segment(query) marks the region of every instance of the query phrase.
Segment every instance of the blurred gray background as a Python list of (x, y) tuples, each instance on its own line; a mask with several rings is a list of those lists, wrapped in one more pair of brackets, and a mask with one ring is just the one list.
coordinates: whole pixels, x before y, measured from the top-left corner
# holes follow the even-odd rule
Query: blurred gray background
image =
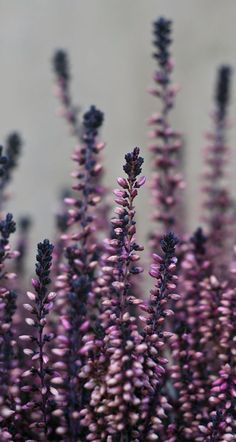
[[(13, 198), (8, 206), (16, 218), (21, 214), (28, 213), (35, 219), (32, 237), (32, 253), (37, 241), (45, 237), (54, 238), (53, 218), (60, 190), (71, 182), (69, 175), (74, 166), (69, 158), (75, 144), (64, 121), (57, 116), (58, 103), (53, 94), (53, 76), (51, 68), (51, 60), (54, 50), (61, 47), (69, 51), (73, 78), (73, 98), (86, 110), (90, 104), (95, 104), (104, 111), (106, 118), (102, 136), (107, 143), (105, 154), (105, 162), (107, 170), (106, 183), (114, 188), (116, 176), (120, 174), (124, 153), (137, 145), (141, 147), (145, 161), (145, 174), (150, 175), (150, 157), (147, 147), (147, 117), (158, 108), (158, 102), (145, 91), (152, 82), (152, 75), (155, 65), (152, 56), (151, 36), (152, 22), (161, 14), (173, 20), (174, 40), (173, 51), (176, 64), (173, 79), (181, 85), (173, 117), (173, 125), (184, 132), (186, 141), (186, 170), (187, 186), (186, 197), (188, 204), (190, 228), (197, 226), (200, 201), (199, 190), (202, 161), (201, 155), (204, 144), (204, 131), (209, 127), (216, 68), (221, 63), (235, 63), (236, 53), (236, 0), (34, 0), (0, 0), (0, 101), (1, 105), (0, 141), (13, 129), (20, 130), (25, 142), (19, 168), (15, 173), (12, 189)], [(138, 204), (139, 232), (143, 241), (147, 232), (150, 207), (147, 189), (142, 191)], [(236, 141), (236, 112), (234, 93), (231, 105), (231, 121), (230, 142), (233, 149)], [(232, 155), (232, 186), (235, 182), (236, 153)]]

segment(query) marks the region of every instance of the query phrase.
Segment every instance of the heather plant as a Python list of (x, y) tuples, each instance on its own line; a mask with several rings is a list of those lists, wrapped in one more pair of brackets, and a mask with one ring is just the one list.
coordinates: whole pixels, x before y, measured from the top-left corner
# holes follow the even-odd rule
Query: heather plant
[(51, 394), (57, 394), (56, 390), (50, 385), (50, 376), (52, 376), (52, 369), (48, 365), (49, 360), (46, 349), (46, 345), (53, 338), (53, 334), (44, 332), (47, 324), (47, 316), (49, 312), (53, 307), (53, 301), (56, 295), (52, 292), (48, 293), (47, 287), (51, 281), (49, 277), (52, 258), (52, 251), (53, 247), (48, 240), (44, 240), (43, 243), (39, 243), (36, 258), (36, 271), (37, 279), (32, 279), (32, 284), (35, 292), (27, 292), (27, 296), (32, 303), (24, 303), (24, 309), (32, 315), (25, 319), (26, 323), (33, 328), (33, 333), (29, 335), (20, 335), (19, 338), (24, 342), (33, 344), (31, 348), (24, 347), (24, 353), (31, 358), (33, 366), (22, 374), (23, 378), (33, 377), (33, 381), (31, 385), (23, 385), (22, 390), (25, 392), (30, 392), (29, 401), (25, 405), (29, 411), (33, 408), (34, 412), (31, 416), (33, 420), (30, 425), (31, 428), (38, 428), (38, 433), (42, 433), (42, 438), (46, 439), (48, 435), (49, 402)]
[(80, 139), (80, 124), (78, 116), (78, 107), (72, 101), (70, 89), (71, 76), (68, 55), (64, 50), (60, 49), (61, 50), (56, 51), (53, 58), (53, 65), (56, 79), (55, 92), (59, 99), (61, 104), (60, 113), (65, 119), (69, 125), (74, 136)]
[(230, 258), (229, 241), (230, 234), (233, 230), (231, 226), (233, 221), (233, 200), (229, 190), (228, 183), (227, 163), (228, 163), (230, 151), (227, 142), (227, 117), (230, 97), (231, 77), (232, 75), (230, 66), (224, 65), (218, 69), (215, 96), (214, 110), (211, 116), (212, 120), (212, 130), (207, 133), (207, 145), (205, 149), (205, 161), (206, 169), (203, 177), (204, 181), (203, 195), (204, 195), (203, 209), (204, 209), (203, 218), (207, 226), (209, 239), (211, 245), (210, 249), (211, 257), (218, 268), (217, 271), (224, 271), (222, 264), (222, 254), (224, 257), (223, 261), (225, 269)]
[(153, 212), (153, 220), (159, 226), (154, 228), (151, 237), (151, 245), (154, 252), (159, 248), (161, 236), (168, 231), (173, 229), (178, 233), (182, 233), (181, 216), (181, 199), (180, 190), (184, 188), (184, 183), (182, 175), (180, 171), (180, 162), (181, 152), (183, 145), (181, 134), (171, 127), (170, 118), (170, 113), (174, 106), (175, 97), (178, 91), (178, 86), (171, 81), (171, 76), (174, 66), (171, 54), (171, 45), (172, 39), (171, 32), (172, 22), (162, 17), (155, 22), (153, 27), (154, 41), (154, 52), (153, 56), (157, 62), (157, 68), (154, 73), (153, 78), (156, 86), (149, 89), (150, 93), (160, 101), (160, 111), (154, 113), (149, 120), (149, 124), (154, 128), (148, 135), (153, 141), (150, 147), (153, 159), (153, 173), (151, 187), (154, 211)]
[[(15, 131), (8, 136), (5, 146), (0, 148), (0, 430), (0, 442), (45, 442), (139, 442), (148, 441), (175, 442), (217, 442), (236, 441), (236, 382), (235, 331), (236, 305), (235, 296), (236, 252), (234, 241), (235, 204), (228, 186), (227, 163), (230, 151), (227, 145), (228, 116), (233, 69), (226, 65), (221, 66), (217, 73), (211, 131), (207, 136), (208, 143), (205, 152), (202, 219), (205, 224), (192, 233), (187, 230), (184, 222), (185, 202), (181, 190), (185, 187), (182, 168), (183, 144), (181, 133), (172, 128), (170, 112), (174, 107), (178, 87), (172, 82), (173, 62), (171, 53), (172, 21), (160, 17), (154, 24), (155, 87), (150, 91), (158, 100), (158, 111), (148, 120), (153, 129), (151, 135), (152, 178), (151, 183), (152, 207), (152, 224), (147, 242), (152, 254), (149, 272), (139, 263), (144, 247), (138, 242), (135, 204), (146, 181), (142, 173), (145, 151), (135, 147), (124, 158), (123, 174), (117, 180), (117, 188), (113, 190), (115, 209), (108, 208), (101, 152), (105, 145), (99, 140), (105, 114), (93, 105), (85, 112), (75, 105), (71, 93), (71, 76), (68, 53), (60, 49), (52, 56), (57, 98), (60, 103), (60, 113), (68, 124), (76, 144), (72, 157), (75, 166), (72, 187), (62, 192), (53, 235), (54, 246), (46, 239), (38, 244), (36, 259), (36, 277), (32, 278), (32, 290), (24, 290), (27, 279), (26, 261), (30, 245), (29, 238), (30, 218), (23, 215), (16, 224), (11, 213), (4, 214), (9, 196), (7, 190), (21, 150), (22, 140)], [(150, 292), (145, 293), (148, 277), (154, 282)], [(18, 235), (12, 248), (12, 236), (16, 230)]]

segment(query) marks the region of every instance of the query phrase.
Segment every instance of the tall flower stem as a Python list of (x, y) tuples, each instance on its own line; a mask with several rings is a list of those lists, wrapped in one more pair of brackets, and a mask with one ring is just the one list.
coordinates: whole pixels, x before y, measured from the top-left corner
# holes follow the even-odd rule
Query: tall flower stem
[[(98, 338), (87, 337), (84, 348), (85, 354), (92, 352), (93, 356), (85, 366), (84, 377), (88, 378), (85, 386), (91, 393), (91, 400), (88, 406), (81, 411), (83, 425), (89, 428), (87, 440), (98, 440), (101, 435), (104, 440), (126, 441), (134, 439), (133, 430), (138, 418), (138, 408), (140, 389), (143, 377), (141, 364), (142, 338), (139, 332), (135, 317), (130, 313), (130, 307), (141, 302), (134, 296), (132, 276), (139, 274), (143, 269), (135, 263), (139, 260), (138, 252), (143, 249), (135, 242), (136, 226), (134, 200), (138, 193), (138, 189), (145, 183), (145, 177), (139, 177), (143, 160), (139, 155), (139, 149), (136, 148), (125, 156), (125, 164), (123, 168), (128, 178), (118, 178), (118, 183), (120, 187), (114, 190), (115, 200), (118, 205), (115, 210), (116, 216), (111, 220), (113, 228), (113, 237), (107, 241), (107, 252), (103, 262), (101, 280), (102, 303), (104, 307), (100, 314), (100, 324), (101, 331), (100, 336), (104, 338), (102, 346)], [(96, 363), (97, 371), (93, 370)], [(95, 354), (100, 354), (96, 360)], [(117, 415), (117, 406), (119, 406), (119, 412)]]
[(34, 304), (24, 304), (26, 311), (30, 312), (34, 318), (26, 318), (26, 323), (35, 329), (36, 333), (32, 335), (21, 335), (20, 340), (33, 343), (34, 348), (25, 348), (24, 353), (32, 358), (32, 362), (36, 361), (36, 365), (33, 365), (31, 369), (23, 373), (23, 377), (33, 376), (34, 380), (38, 378), (38, 383), (33, 384), (32, 387), (26, 385), (22, 387), (22, 391), (31, 391), (33, 396), (35, 394), (34, 400), (25, 404), (23, 408), (37, 408), (41, 411), (38, 417), (38, 421), (32, 423), (31, 427), (40, 428), (41, 440), (45, 440), (49, 435), (49, 430), (48, 423), (50, 415), (49, 401), (52, 394), (57, 395), (57, 391), (51, 386), (50, 379), (52, 375), (52, 370), (48, 365), (49, 359), (45, 347), (47, 343), (51, 341), (54, 335), (45, 333), (45, 328), (47, 324), (47, 316), (53, 305), (53, 301), (56, 293), (48, 292), (48, 286), (51, 281), (49, 276), (52, 260), (52, 253), (53, 247), (47, 239), (38, 244), (38, 251), (36, 259), (36, 271), (37, 279), (33, 279), (32, 282), (35, 293), (31, 292), (27, 292), (28, 297)]
[(182, 147), (182, 142), (180, 134), (170, 127), (169, 115), (174, 103), (174, 99), (177, 92), (177, 87), (171, 84), (171, 74), (173, 67), (173, 63), (170, 56), (171, 32), (171, 21), (164, 18), (159, 18), (154, 24), (154, 46), (155, 50), (154, 57), (158, 63), (158, 69), (154, 75), (154, 80), (157, 84), (157, 88), (151, 88), (150, 91), (153, 95), (158, 97), (161, 102), (161, 111), (150, 118), (149, 123), (155, 127), (150, 134), (151, 138), (157, 140), (150, 147), (153, 154), (153, 177), (151, 185), (153, 200), (156, 208), (153, 215), (154, 221), (158, 223), (151, 237), (152, 250), (155, 252), (159, 248), (161, 236), (173, 229), (179, 233), (181, 229), (181, 223), (178, 217), (181, 213), (179, 202), (179, 191), (184, 185), (183, 179), (179, 171), (179, 151)]
[(78, 107), (75, 106), (72, 101), (70, 89), (70, 85), (71, 77), (69, 64), (68, 55), (65, 50), (60, 49), (55, 52), (52, 60), (53, 68), (55, 73), (56, 89), (56, 94), (60, 101), (62, 106), (61, 113), (69, 125), (71, 129), (74, 136), (79, 140), (81, 135), (80, 128), (80, 122), (78, 116)]
[[(207, 133), (208, 144), (205, 149), (205, 154), (206, 170), (204, 176), (205, 183), (203, 190), (205, 199), (203, 203), (204, 213), (204, 220), (206, 224), (209, 237), (211, 256), (215, 264), (217, 275), (221, 274), (223, 275), (230, 257), (230, 245), (228, 242), (228, 235), (232, 229), (233, 215), (232, 211), (233, 205), (231, 196), (228, 188), (226, 167), (228, 162), (229, 150), (226, 139), (227, 131), (227, 118), (230, 95), (231, 77), (231, 68), (228, 66), (221, 66), (218, 71), (215, 98), (215, 108), (212, 117), (213, 127), (211, 133)], [(222, 266), (222, 261), (224, 261), (224, 269)]]
[(61, 237), (65, 242), (65, 253), (66, 261), (61, 266), (61, 272), (58, 276), (57, 286), (61, 305), (60, 315), (62, 320), (62, 329), (66, 323), (66, 328), (63, 333), (66, 337), (66, 344), (61, 333), (61, 346), (66, 354), (65, 359), (66, 371), (64, 392), (66, 407), (64, 407), (66, 432), (70, 441), (76, 441), (77, 434), (84, 438), (78, 417), (78, 410), (87, 402), (87, 396), (82, 388), (83, 382), (78, 383), (78, 377), (84, 363), (84, 357), (82, 351), (84, 333), (94, 325), (96, 315), (99, 308), (99, 301), (97, 297), (96, 286), (98, 264), (101, 250), (100, 239), (96, 235), (97, 226), (96, 221), (96, 215), (103, 192), (102, 188), (98, 184), (99, 176), (102, 172), (102, 167), (97, 158), (103, 145), (98, 143), (97, 138), (99, 129), (103, 121), (103, 113), (93, 105), (83, 116), (83, 143), (77, 147), (73, 157), (78, 166), (73, 175), (77, 180), (73, 188), (76, 194), (65, 198), (65, 202), (69, 207), (67, 219), (68, 228)]
[[(145, 325), (144, 330), (144, 341), (147, 345), (147, 349), (144, 361), (146, 369), (149, 373), (149, 380), (151, 388), (151, 392), (149, 392), (149, 401), (144, 397), (143, 412), (144, 420), (141, 428), (139, 440), (158, 440), (163, 433), (165, 426), (166, 411), (169, 411), (170, 406), (161, 391), (166, 370), (165, 365), (169, 362), (162, 354), (161, 350), (164, 345), (163, 341), (170, 338), (173, 335), (165, 329), (165, 319), (173, 315), (173, 311), (169, 308), (168, 301), (179, 299), (179, 295), (175, 293), (177, 278), (175, 274), (177, 260), (175, 254), (175, 250), (178, 240), (173, 233), (167, 233), (161, 241), (162, 257), (154, 253), (153, 258), (154, 262), (151, 267), (150, 274), (156, 281), (155, 288), (151, 290), (148, 312), (148, 316), (142, 319)], [(154, 416), (160, 418), (155, 421)]]

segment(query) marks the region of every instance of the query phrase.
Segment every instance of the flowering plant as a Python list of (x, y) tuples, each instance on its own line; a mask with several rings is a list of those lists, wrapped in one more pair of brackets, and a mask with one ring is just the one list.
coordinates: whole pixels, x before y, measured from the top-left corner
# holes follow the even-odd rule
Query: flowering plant
[[(180, 442), (223, 442), (236, 440), (236, 355), (235, 344), (236, 322), (236, 250), (231, 246), (235, 233), (235, 205), (227, 183), (227, 121), (230, 93), (231, 71), (230, 66), (223, 66), (218, 70), (211, 132), (207, 134), (206, 158), (203, 179), (203, 226), (190, 235), (184, 224), (184, 182), (181, 158), (183, 142), (181, 133), (171, 126), (170, 117), (178, 87), (172, 83), (173, 62), (171, 54), (172, 22), (160, 17), (154, 24), (154, 58), (157, 65), (154, 75), (155, 85), (149, 90), (159, 101), (160, 110), (149, 119), (153, 167), (151, 183), (153, 222), (148, 242), (152, 256), (148, 275), (140, 261), (143, 248), (137, 241), (135, 201), (146, 181), (142, 173), (143, 159), (137, 146), (125, 156), (122, 176), (117, 179), (118, 187), (114, 190), (115, 208), (109, 221), (111, 208), (107, 204), (101, 153), (105, 145), (99, 138), (104, 118), (103, 113), (93, 105), (82, 116), (73, 101), (70, 90), (71, 77), (68, 55), (61, 49), (53, 57), (56, 93), (61, 105), (61, 111), (77, 143), (72, 158), (76, 165), (72, 175), (75, 180), (71, 190), (66, 190), (56, 217), (57, 227), (53, 246), (47, 238), (38, 244), (36, 259), (36, 276), (32, 280), (32, 291), (24, 289), (25, 260), (29, 248), (28, 234), (31, 220), (24, 217), (17, 224), (10, 213), (4, 215), (8, 195), (6, 191), (23, 144), (17, 133), (8, 135), (5, 148), (0, 149), (0, 434), (0, 441), (25, 442), (51, 441), (74, 442), (141, 442), (145, 441)], [(150, 293), (146, 295), (144, 282), (150, 277), (154, 281)], [(11, 239), (15, 229), (19, 231), (14, 251)]]

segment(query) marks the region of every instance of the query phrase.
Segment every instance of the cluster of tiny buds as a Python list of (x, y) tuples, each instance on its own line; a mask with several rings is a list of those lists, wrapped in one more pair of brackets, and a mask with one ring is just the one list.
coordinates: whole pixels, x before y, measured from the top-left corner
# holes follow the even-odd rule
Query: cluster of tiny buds
[(19, 252), (15, 250), (12, 251), (10, 246), (9, 243), (9, 238), (11, 234), (15, 232), (16, 228), (16, 224), (14, 220), (13, 219), (13, 215), (9, 213), (8, 213), (5, 218), (0, 221), (0, 270), (1, 270), (0, 274), (0, 278), (3, 278), (11, 280), (11, 279), (15, 279), (16, 276), (14, 272), (3, 271), (4, 267), (4, 261), (9, 258), (18, 258), (19, 256)]
[(32, 285), (36, 292), (27, 292), (27, 296), (32, 303), (24, 303), (24, 309), (32, 315), (25, 319), (27, 325), (33, 328), (34, 332), (32, 335), (21, 335), (20, 340), (31, 345), (23, 349), (25, 355), (29, 356), (32, 360), (33, 366), (22, 373), (22, 377), (26, 378), (30, 376), (34, 379), (32, 384), (22, 385), (22, 392), (31, 392), (31, 399), (22, 406), (24, 410), (38, 408), (41, 412), (37, 420), (31, 423), (31, 428), (41, 428), (46, 438), (48, 430), (47, 425), (49, 416), (48, 403), (51, 395), (58, 395), (57, 391), (51, 384), (51, 380), (53, 372), (50, 366), (48, 366), (49, 358), (46, 350), (46, 346), (55, 336), (51, 333), (45, 333), (44, 329), (47, 324), (47, 315), (52, 309), (56, 293), (52, 292), (48, 293), (47, 288), (51, 281), (49, 276), (52, 260), (52, 255), (53, 247), (47, 239), (38, 244), (38, 252), (36, 258), (36, 271), (37, 279), (32, 279)]
[(206, 251), (206, 246), (207, 238), (204, 233), (202, 228), (200, 226), (195, 232), (191, 239), (190, 239), (194, 246), (195, 253), (198, 255), (204, 255)]
[(1, 145), (0, 150), (0, 177), (1, 175), (0, 188), (3, 190), (6, 185), (11, 179), (12, 171), (17, 165), (17, 161), (19, 156), (21, 152), (22, 145), (22, 141), (20, 135), (16, 132), (14, 132), (9, 134), (6, 140), (6, 145), (5, 150)]
[(144, 423), (141, 433), (142, 438), (139, 440), (158, 440), (160, 432), (162, 419), (166, 411), (170, 410), (170, 405), (167, 399), (162, 396), (160, 387), (166, 371), (165, 367), (168, 362), (166, 355), (162, 352), (165, 345), (165, 341), (172, 338), (172, 333), (166, 329), (166, 319), (170, 318), (173, 314), (173, 310), (168, 305), (168, 301), (179, 299), (179, 294), (175, 293), (177, 280), (176, 271), (176, 265), (175, 248), (178, 243), (177, 237), (171, 232), (162, 237), (161, 246), (163, 257), (153, 253), (153, 264), (151, 265), (150, 274), (156, 281), (155, 287), (151, 290), (148, 304), (140, 303), (139, 308), (148, 314), (145, 316), (139, 316), (139, 318), (144, 324), (144, 344), (145, 348), (144, 357), (144, 365), (147, 371), (152, 393), (148, 394), (143, 401), (143, 414)]
[(58, 98), (61, 104), (61, 107), (59, 111), (60, 115), (65, 118), (72, 130), (73, 135), (80, 140), (80, 122), (78, 116), (78, 107), (73, 104), (71, 99), (70, 92), (70, 83), (71, 77), (70, 73), (68, 57), (67, 53), (62, 49), (58, 49), (55, 53), (53, 57), (52, 63), (56, 78), (55, 94)]
[(22, 144), (22, 140), (20, 136), (17, 132), (14, 132), (9, 134), (6, 141), (6, 148), (5, 150), (8, 161), (7, 164), (7, 178), (9, 181), (11, 171), (17, 164), (17, 160), (21, 152)]
[(59, 79), (65, 82), (67, 82), (70, 78), (69, 66), (68, 57), (66, 51), (60, 49), (56, 51), (53, 58), (53, 65), (55, 72), (58, 76)]
[(212, 115), (213, 125), (213, 130), (207, 134), (207, 144), (204, 151), (206, 167), (204, 174), (205, 183), (203, 188), (204, 196), (203, 204), (204, 216), (209, 237), (209, 250), (212, 256), (216, 275), (223, 274), (228, 263), (227, 256), (230, 256), (231, 242), (228, 238), (232, 228), (234, 207), (233, 199), (227, 186), (228, 176), (227, 165), (230, 151), (226, 139), (227, 115), (230, 95), (231, 77), (232, 70), (230, 66), (223, 65), (218, 69), (215, 94), (214, 111)]
[(88, 111), (86, 112), (85, 113), (83, 117), (83, 124), (85, 128), (86, 129), (90, 132), (91, 131), (95, 131), (102, 126), (104, 118), (104, 116), (103, 112), (102, 112), (93, 105), (92, 105)]
[(171, 24), (172, 24), (171, 20), (168, 20), (163, 17), (160, 17), (154, 24), (153, 31), (155, 39), (154, 41), (154, 45), (157, 51), (158, 52), (154, 53), (154, 57), (158, 59), (158, 61), (162, 67), (166, 68), (169, 58), (169, 47), (171, 43), (171, 37), (170, 39), (171, 31)]
[[(137, 391), (141, 386), (142, 368), (138, 355), (145, 349), (142, 345), (142, 339), (138, 332), (135, 318), (129, 310), (129, 305), (137, 305), (139, 301), (135, 296), (132, 276), (140, 273), (143, 269), (136, 264), (139, 259), (138, 252), (143, 249), (136, 243), (135, 238), (136, 229), (134, 200), (138, 193), (138, 189), (145, 183), (145, 178), (140, 176), (142, 169), (143, 160), (137, 147), (134, 150), (126, 155), (123, 169), (127, 176), (126, 178), (118, 177), (119, 188), (114, 190), (116, 204), (118, 205), (115, 210), (116, 217), (112, 218), (112, 238), (107, 241), (106, 255), (102, 269), (102, 275), (99, 281), (100, 287), (104, 284), (107, 288), (104, 293), (102, 302), (104, 309), (101, 315), (101, 323), (103, 330), (103, 342), (101, 358), (102, 364), (107, 360), (107, 367), (101, 367), (102, 379), (101, 388), (96, 385), (96, 373), (91, 381), (86, 383), (87, 388), (92, 390), (91, 408), (82, 410), (83, 425), (89, 426), (88, 440), (99, 440), (100, 436), (112, 441), (116, 432), (125, 434), (127, 427), (132, 427), (137, 422), (138, 416), (137, 408), (140, 401)], [(94, 349), (95, 342), (93, 340), (90, 345), (86, 342), (85, 349)], [(96, 419), (97, 413), (102, 414), (101, 419)], [(124, 342), (124, 348), (119, 348), (120, 342)], [(102, 415), (108, 424), (104, 426)], [(106, 396), (102, 393), (104, 386), (106, 390)], [(119, 406), (119, 412), (117, 415), (117, 406)]]
[(3, 146), (0, 146), (0, 166), (1, 164), (0, 171), (0, 177), (3, 178), (5, 174), (7, 165), (7, 158), (3, 153)]
[(175, 255), (175, 249), (179, 239), (171, 232), (163, 236), (161, 243), (161, 248), (163, 253), (163, 257), (153, 253), (153, 259), (154, 263), (151, 265), (150, 274), (157, 281), (155, 289), (151, 290), (150, 306), (149, 311), (149, 316), (145, 321), (148, 326), (146, 330), (156, 332), (162, 328), (164, 318), (173, 315), (173, 311), (165, 307), (169, 299), (176, 300), (180, 298), (179, 294), (173, 292), (176, 288), (177, 276), (175, 276), (177, 259)]
[(6, 216), (6, 218), (0, 221), (0, 229), (1, 235), (4, 240), (8, 240), (9, 237), (11, 233), (14, 233), (16, 229), (16, 224), (13, 219), (13, 215), (9, 213)]
[(154, 232), (151, 236), (151, 246), (153, 251), (159, 249), (161, 236), (170, 230), (175, 230), (179, 236), (182, 234), (181, 229), (181, 206), (179, 203), (179, 193), (185, 186), (181, 173), (179, 171), (180, 156), (182, 144), (181, 134), (170, 126), (169, 119), (169, 112), (173, 108), (176, 95), (178, 91), (178, 86), (171, 83), (170, 77), (173, 67), (173, 63), (170, 57), (169, 49), (171, 42), (171, 21), (162, 17), (154, 23), (154, 33), (155, 37), (154, 44), (156, 51), (154, 55), (158, 63), (158, 67), (154, 74), (155, 87), (150, 89), (150, 93), (160, 99), (161, 105), (160, 112), (153, 114), (149, 120), (149, 124), (154, 128), (148, 133), (151, 140), (150, 149), (153, 154), (153, 175), (151, 185), (151, 189), (154, 202), (153, 220), (161, 225), (160, 233)]
[[(0, 277), (1, 281), (0, 296), (0, 380), (1, 384), (0, 405), (0, 427), (4, 429), (4, 423), (7, 419), (11, 419), (14, 412), (14, 405), (13, 395), (17, 396), (18, 390), (17, 386), (12, 387), (12, 384), (14, 378), (13, 371), (18, 362), (15, 357), (16, 351), (16, 343), (14, 333), (13, 318), (17, 307), (16, 303), (17, 299), (17, 295), (15, 291), (11, 289), (8, 280), (15, 279), (16, 274), (7, 270), (5, 261), (8, 259), (17, 258), (19, 254), (17, 251), (12, 251), (9, 242), (9, 237), (15, 230), (15, 223), (11, 214), (7, 214), (5, 219), (0, 220)], [(12, 388), (12, 396), (9, 397), (9, 391)], [(4, 285), (3, 280), (7, 280)]]
[[(72, 173), (72, 176), (76, 178), (79, 181), (73, 186), (73, 190), (80, 192), (80, 194), (78, 198), (69, 195), (65, 197), (64, 201), (66, 205), (75, 207), (69, 209), (67, 214), (64, 214), (62, 221), (65, 221), (67, 226), (69, 226), (79, 221), (84, 232), (75, 233), (73, 236), (74, 241), (82, 238), (84, 234), (88, 235), (91, 231), (92, 227), (89, 226), (94, 218), (92, 213), (88, 214), (88, 207), (92, 208), (97, 205), (100, 201), (104, 191), (103, 187), (98, 182), (103, 170), (102, 166), (99, 162), (97, 156), (100, 151), (104, 147), (104, 143), (98, 143), (96, 139), (97, 138), (98, 130), (102, 125), (104, 117), (103, 113), (94, 106), (91, 106), (89, 110), (84, 114), (83, 121), (83, 142), (82, 146), (78, 146), (73, 154), (72, 159), (78, 164), (79, 169)], [(69, 238), (66, 233), (62, 236), (65, 240)]]
[(229, 103), (231, 80), (231, 67), (226, 65), (224, 65), (219, 68), (217, 81), (216, 90), (216, 96), (215, 98), (219, 113), (219, 118), (223, 119), (225, 116), (227, 109), (228, 101)]
[[(104, 191), (100, 181), (103, 169), (99, 161), (99, 153), (105, 144), (97, 141), (98, 132), (104, 121), (104, 114), (93, 105), (83, 115), (81, 127), (81, 140), (72, 157), (77, 167), (72, 175), (76, 180), (73, 187), (74, 195), (65, 195), (64, 204), (71, 207), (61, 220), (66, 222), (66, 228), (62, 225), (64, 231), (61, 237), (67, 246), (65, 255), (67, 263), (58, 277), (56, 285), (58, 290), (60, 303), (61, 321), (60, 333), (58, 335), (59, 348), (55, 354), (59, 356), (70, 355), (64, 359), (65, 375), (65, 388), (62, 389), (63, 401), (67, 418), (66, 423), (59, 428), (61, 432), (75, 435), (80, 425), (78, 419), (78, 409), (83, 397), (83, 387), (81, 382), (78, 386), (79, 369), (88, 351), (93, 349), (95, 343), (91, 343), (91, 323), (94, 319), (94, 315), (97, 311), (96, 284), (97, 269), (100, 250), (100, 240), (96, 237), (97, 223), (99, 216), (99, 204), (103, 195)], [(69, 240), (75, 241), (74, 246)]]
[[(117, 180), (120, 188), (114, 190), (115, 197), (115, 201), (118, 206), (115, 210), (116, 217), (112, 218), (111, 222), (113, 228), (114, 236), (109, 242), (110, 253), (106, 260), (106, 264), (103, 268), (104, 276), (113, 275), (114, 279), (112, 283), (113, 288), (117, 290), (117, 293), (129, 286), (128, 281), (125, 281), (120, 277), (126, 275), (127, 280), (129, 275), (142, 273), (143, 268), (135, 263), (139, 260), (138, 252), (144, 249), (135, 242), (134, 236), (136, 232), (136, 223), (134, 219), (135, 213), (133, 202), (138, 193), (138, 189), (144, 185), (145, 181), (145, 177), (138, 178), (142, 171), (141, 167), (143, 162), (143, 158), (139, 156), (139, 148), (136, 147), (133, 151), (125, 156), (125, 164), (123, 168), (128, 178), (119, 177)], [(104, 302), (108, 303), (111, 302), (107, 300)]]

